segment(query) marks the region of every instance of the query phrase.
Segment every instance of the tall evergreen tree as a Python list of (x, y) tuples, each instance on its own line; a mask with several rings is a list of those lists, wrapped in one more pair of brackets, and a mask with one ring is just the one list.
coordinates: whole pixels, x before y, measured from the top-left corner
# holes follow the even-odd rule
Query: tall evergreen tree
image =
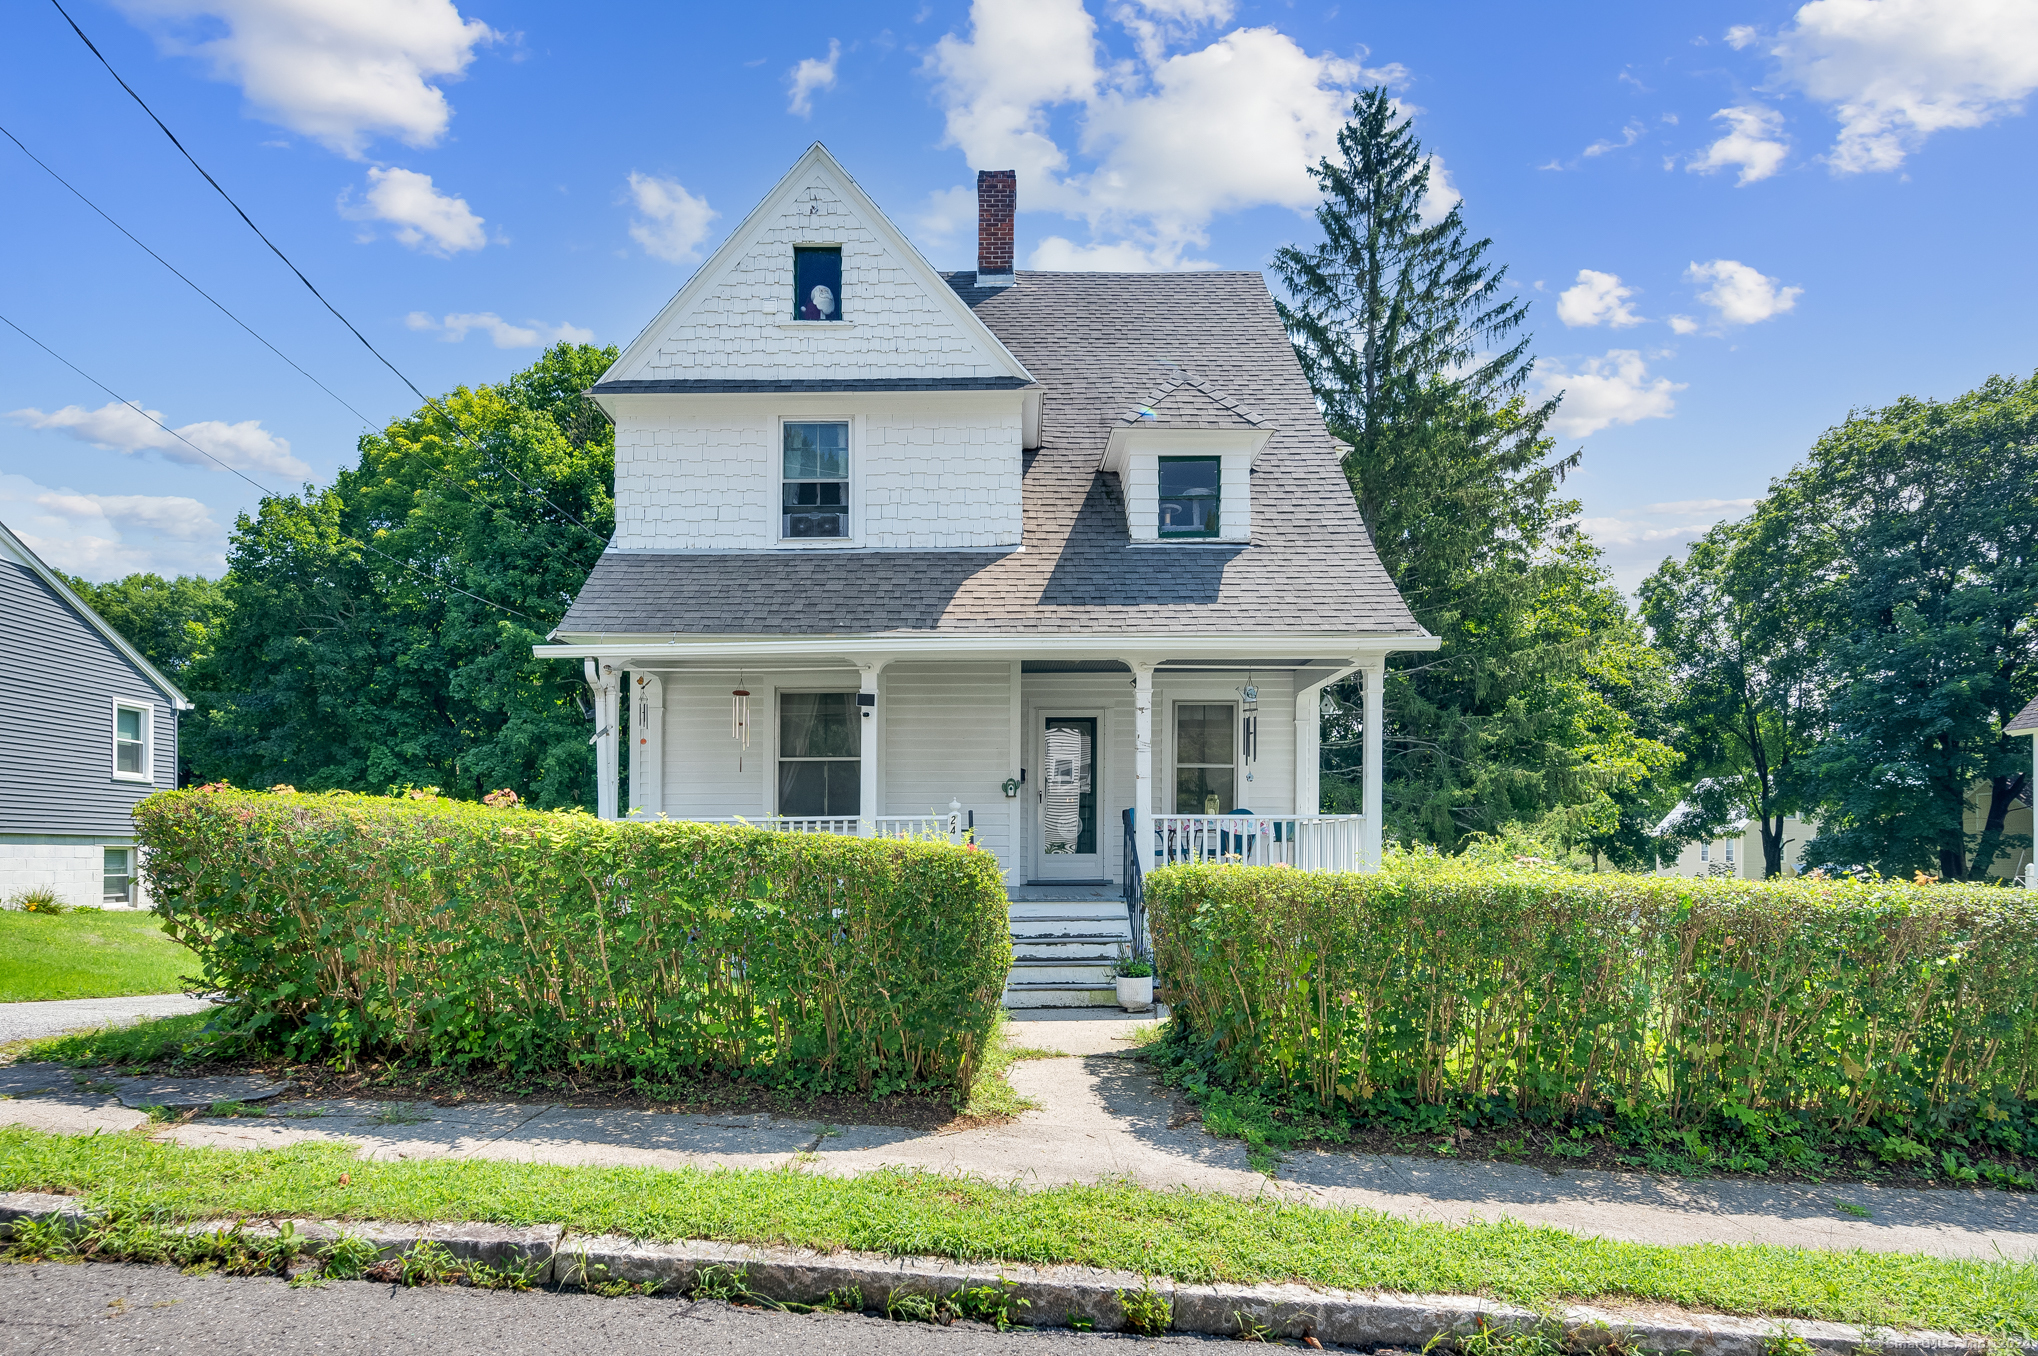
[[(1318, 244), (1280, 250), (1274, 264), (1290, 296), (1278, 307), (1333, 435), (1346, 444), (1345, 471), (1382, 560), (1418, 619), (1446, 642), (1436, 655), (1396, 655), (1389, 668), (1385, 774), (1389, 831), (1452, 848), (1468, 834), (1559, 812), (1562, 831), (1623, 861), (1646, 856), (1643, 822), (1661, 797), (1655, 778), (1674, 761), (1655, 715), (1636, 721), (1623, 708), (1661, 690), (1644, 641), (1590, 548), (1570, 524), (1579, 507), (1558, 492), (1579, 454), (1557, 456), (1545, 430), (1558, 400), (1531, 401), (1527, 303), (1505, 292), (1505, 269), (1490, 260), (1491, 240), (1470, 238), (1462, 202), (1431, 214), (1431, 161), (1383, 88), (1361, 93), (1338, 139), (1338, 152), (1311, 171), (1322, 188)], [(1336, 691), (1326, 744), (1325, 799), (1336, 807), (1357, 801), (1356, 691)]]

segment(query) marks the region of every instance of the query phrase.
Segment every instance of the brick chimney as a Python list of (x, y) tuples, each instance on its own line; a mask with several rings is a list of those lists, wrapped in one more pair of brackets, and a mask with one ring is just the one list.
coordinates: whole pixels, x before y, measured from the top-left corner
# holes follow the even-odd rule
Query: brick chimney
[(1001, 287), (1014, 283), (1014, 218), (1016, 211), (1016, 170), (981, 170), (977, 178), (978, 214), (978, 261), (976, 282), (979, 287)]

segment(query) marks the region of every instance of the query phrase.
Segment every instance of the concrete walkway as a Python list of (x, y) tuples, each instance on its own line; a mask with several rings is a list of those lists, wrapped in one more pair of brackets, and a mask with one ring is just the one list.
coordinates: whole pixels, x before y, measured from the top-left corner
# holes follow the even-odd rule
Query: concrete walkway
[[(1251, 1169), (1242, 1142), (1209, 1137), (1126, 1052), (1135, 1020), (1067, 1008), (1055, 1014), (1015, 1014), (1015, 1042), (1069, 1053), (1013, 1065), (1010, 1081), (1040, 1106), (1008, 1124), (944, 1134), (874, 1126), (835, 1126), (765, 1115), (682, 1115), (511, 1102), (448, 1107), (341, 1100), (276, 1099), (264, 1118), (203, 1119), (162, 1129), (156, 1137), (183, 1144), (248, 1149), (337, 1140), (376, 1160), (454, 1157), (553, 1163), (752, 1169), (789, 1167), (844, 1177), (891, 1166), (962, 1173), (1029, 1186), (1126, 1180), (1161, 1189), (1180, 1187), (1338, 1207), (1364, 1207), (1447, 1224), (1506, 1217), (1611, 1238), (1654, 1243), (1747, 1242), (2025, 1260), (2038, 1258), (2038, 1204), (2027, 1197), (1980, 1189), (1908, 1190), (1858, 1184), (1780, 1185), (1590, 1172), (1549, 1173), (1532, 1167), (1344, 1152), (1294, 1153), (1272, 1181)], [(147, 1119), (104, 1091), (87, 1091), (32, 1066), (0, 1070), (0, 1083), (21, 1089), (0, 1106), (0, 1120), (70, 1134), (132, 1129)], [(1865, 1207), (1870, 1219), (1844, 1216), (1835, 1201)], [(164, 1095), (155, 1083), (135, 1095)]]
[(209, 1000), (178, 994), (0, 1004), (0, 1045), (27, 1039), (38, 1039), (71, 1031), (185, 1014), (211, 1007)]

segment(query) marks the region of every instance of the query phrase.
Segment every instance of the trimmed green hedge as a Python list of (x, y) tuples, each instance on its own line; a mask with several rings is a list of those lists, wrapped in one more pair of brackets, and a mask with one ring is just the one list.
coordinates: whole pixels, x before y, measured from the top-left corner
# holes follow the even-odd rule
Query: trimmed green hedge
[(676, 822), (608, 823), (583, 814), (496, 809), (447, 800), (210, 791), (159, 792), (135, 810), (150, 894), (169, 931), (199, 954), (207, 983), (242, 999), (228, 1020), (265, 1049), (346, 1062), (368, 1055), (533, 1072), (574, 1069), (664, 1078), (715, 1068), (815, 1088), (880, 1092), (910, 1087), (967, 1089), (994, 1025), (1011, 960), (1005, 892), (992, 855), (943, 843), (871, 840)]
[(1750, 1122), (1782, 1112), (1835, 1129), (1948, 1108), (1964, 1124), (2000, 1119), (2032, 1093), (2038, 1050), (2038, 895), (2000, 888), (1807, 879), (1758, 883), (1480, 867), (1433, 857), (1397, 859), (1379, 874), (1313, 874), (1279, 868), (1174, 867), (1147, 876), (1147, 900), (1166, 999), (1227, 1081), (1336, 1106), (1501, 1102), (1520, 1112), (1567, 1117), (1586, 1108), (1692, 1127), (1721, 1116)]

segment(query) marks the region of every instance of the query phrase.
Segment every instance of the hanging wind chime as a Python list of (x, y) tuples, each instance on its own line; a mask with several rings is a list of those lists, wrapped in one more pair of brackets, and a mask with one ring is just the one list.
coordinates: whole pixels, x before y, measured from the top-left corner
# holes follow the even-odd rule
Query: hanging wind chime
[[(743, 751), (747, 751), (751, 737), (749, 710), (750, 693), (740, 687), (732, 691), (731, 726), (731, 737), (739, 742), (739, 772), (743, 770)], [(743, 680), (739, 673), (739, 683)]]
[(1254, 680), (1256, 675), (1250, 671), (1248, 684), (1239, 690), (1243, 700), (1241, 724), (1242, 750), (1248, 770), (1245, 775), (1247, 782), (1252, 781), (1254, 774), (1250, 769), (1257, 759), (1258, 690)]

